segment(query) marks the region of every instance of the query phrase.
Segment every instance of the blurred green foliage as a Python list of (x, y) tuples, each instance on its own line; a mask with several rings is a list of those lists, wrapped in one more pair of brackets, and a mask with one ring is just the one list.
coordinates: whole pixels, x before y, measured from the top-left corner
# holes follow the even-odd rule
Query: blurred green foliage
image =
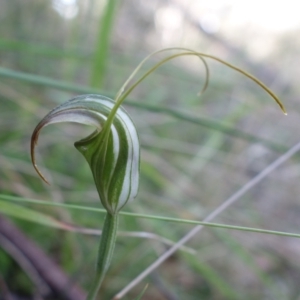
[[(203, 96), (196, 97), (205, 75), (197, 59), (181, 59), (164, 66), (151, 76), (133, 93), (125, 104), (135, 122), (139, 132), (142, 146), (141, 183), (138, 198), (126, 207), (127, 211), (201, 220), (239, 188), (299, 140), (298, 70), (293, 62), (298, 60), (299, 46), (294, 42), (295, 34), (275, 39), (279, 46), (272, 57), (259, 61), (250, 55), (241, 40), (240, 52), (234, 52), (220, 41), (194, 28), (198, 35), (196, 42), (178, 40), (178, 45), (209, 52), (246, 68), (273, 88), (281, 97), (289, 113), (288, 118), (283, 116), (265, 93), (248, 80), (221, 65), (210, 63), (211, 77), (209, 88)], [(59, 12), (60, 1), (19, 0), (1, 0), (0, 16), (0, 194), (97, 207), (101, 207), (88, 166), (73, 146), (73, 142), (87, 135), (92, 129), (70, 124), (53, 126), (45, 129), (39, 143), (38, 163), (51, 183), (51, 187), (44, 185), (37, 177), (29, 159), (29, 144), (31, 133), (38, 121), (52, 108), (77, 94), (86, 93), (99, 93), (113, 97), (137, 63), (152, 51), (161, 48), (154, 13), (167, 1), (153, 1), (155, 9), (140, 1), (114, 1), (113, 13), (105, 19), (105, 1), (74, 1), (75, 17), (68, 16), (66, 7)], [(197, 252), (192, 254), (181, 251), (174, 255), (146, 280), (131, 291), (126, 299), (135, 299), (149, 282), (143, 299), (299, 299), (299, 241), (291, 238), (266, 236), (250, 233), (207, 229), (187, 245)], [(218, 218), (218, 222), (229, 224), (294, 232), (299, 228), (299, 168), (297, 156), (271, 175)], [(16, 225), (42, 248), (73, 279), (86, 290), (89, 286), (98, 248), (98, 238), (80, 233), (72, 233), (13, 218)], [(158, 240), (119, 235), (111, 269), (104, 283), (105, 299), (109, 299), (169, 247)], [(103, 216), (98, 213), (25, 203), (20, 207), (43, 214), (65, 224), (98, 229), (103, 222)], [(135, 231), (155, 233), (174, 241), (179, 240), (191, 226), (151, 220), (121, 217), (119, 231)], [(0, 250), (0, 278), (14, 294), (30, 295), (36, 288), (7, 251)], [(105, 46), (101, 42), (101, 29), (107, 25), (109, 35), (105, 39)], [(185, 19), (187, 34), (191, 29), (190, 19)], [(289, 48), (282, 46), (282, 40), (288, 40)], [(106, 65), (98, 70), (99, 60)]]

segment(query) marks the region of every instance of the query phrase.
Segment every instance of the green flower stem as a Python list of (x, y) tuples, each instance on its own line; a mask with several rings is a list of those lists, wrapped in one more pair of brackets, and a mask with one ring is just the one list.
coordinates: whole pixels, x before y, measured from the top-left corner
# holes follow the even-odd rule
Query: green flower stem
[(97, 264), (96, 275), (91, 289), (88, 295), (87, 300), (92, 300), (96, 299), (96, 297), (100, 288), (106, 273), (109, 267), (113, 253), (115, 245), (117, 228), (118, 226), (118, 217), (119, 217), (118, 213), (114, 214), (107, 212), (103, 228), (102, 233), (99, 249)]

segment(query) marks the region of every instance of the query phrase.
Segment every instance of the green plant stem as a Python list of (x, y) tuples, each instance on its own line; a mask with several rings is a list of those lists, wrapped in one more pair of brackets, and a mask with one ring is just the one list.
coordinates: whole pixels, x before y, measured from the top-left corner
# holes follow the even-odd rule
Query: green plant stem
[(99, 249), (98, 258), (97, 262), (96, 275), (91, 289), (87, 297), (87, 300), (92, 300), (96, 299), (96, 297), (100, 288), (106, 273), (109, 267), (113, 253), (115, 245), (117, 228), (118, 226), (118, 213), (114, 215), (108, 212), (107, 212), (103, 228), (102, 233)]

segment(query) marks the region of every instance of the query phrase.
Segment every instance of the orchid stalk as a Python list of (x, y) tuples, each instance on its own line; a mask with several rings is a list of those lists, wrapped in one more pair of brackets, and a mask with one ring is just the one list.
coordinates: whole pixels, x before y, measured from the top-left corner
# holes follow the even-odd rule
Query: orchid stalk
[[(80, 151), (87, 161), (90, 166), (101, 202), (107, 212), (102, 233), (98, 256), (97, 269), (97, 273), (91, 290), (87, 299), (95, 299), (111, 260), (116, 238), (116, 232), (118, 224), (118, 212), (127, 202), (135, 198), (138, 190), (139, 174), (140, 146), (136, 129), (131, 119), (126, 111), (120, 106), (116, 112), (113, 119), (109, 118), (110, 113), (115, 104), (111, 99), (102, 96), (94, 95), (83, 95), (70, 100), (54, 109), (42, 119), (33, 132), (31, 143), (31, 155), (34, 166), (38, 173), (45, 182), (47, 181), (35, 164), (35, 154), (34, 149), (41, 129), (46, 126), (54, 123), (65, 122), (73, 122), (95, 126), (96, 130), (89, 136), (75, 143), (75, 147)], [(110, 126), (104, 126), (106, 122), (111, 122)]]
[[(217, 61), (241, 73), (255, 82), (265, 90), (277, 103), (285, 114), (286, 113), (282, 104), (275, 94), (254, 76), (216, 57), (183, 48), (170, 48), (155, 52), (146, 57), (137, 67), (122, 86), (114, 100), (98, 95), (82, 95), (74, 98), (55, 108), (46, 115), (35, 128), (31, 140), (31, 156), (34, 168), (43, 180), (48, 182), (36, 165), (35, 156), (35, 149), (41, 129), (49, 124), (64, 122), (74, 122), (93, 126), (97, 129), (87, 137), (75, 143), (75, 146), (85, 158), (91, 169), (100, 200), (107, 212), (103, 228), (98, 254), (96, 273), (87, 300), (95, 300), (110, 264), (115, 246), (119, 212), (127, 203), (136, 197), (138, 191), (139, 177), (140, 147), (137, 131), (132, 120), (126, 111), (121, 105), (125, 99), (142, 81), (159, 67), (170, 60), (182, 56), (197, 56), (204, 65), (206, 73), (205, 82), (200, 94), (204, 92), (208, 85), (209, 77), (209, 70), (205, 59), (209, 58)], [(130, 82), (146, 62), (157, 53), (174, 51), (176, 52), (162, 59), (147, 71), (135, 82), (129, 86)]]

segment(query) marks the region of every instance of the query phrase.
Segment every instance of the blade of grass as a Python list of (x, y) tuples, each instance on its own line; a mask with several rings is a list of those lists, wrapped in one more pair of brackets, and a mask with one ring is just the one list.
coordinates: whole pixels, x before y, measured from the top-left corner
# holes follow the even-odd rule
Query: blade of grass
[(78, 60), (89, 60), (89, 55), (82, 52), (75, 51), (69, 50), (68, 51), (60, 49), (54, 48), (49, 45), (43, 45), (24, 42), (16, 40), (10, 40), (0, 39), (0, 50), (8, 51), (12, 52), (13, 51), (19, 51), (23, 53), (21, 54), (27, 53), (44, 56), (44, 57), (53, 58), (75, 59)]
[[(196, 257), (188, 255), (184, 255), (185, 260), (189, 263), (189, 264), (197, 273), (201, 274), (204, 279), (211, 285), (214, 291), (217, 291), (218, 294), (221, 294), (221, 298), (224, 299), (234, 300), (235, 299), (241, 299), (243, 298), (241, 294), (237, 291), (237, 289), (232, 287), (227, 283), (225, 279), (220, 276), (217, 271), (215, 271), (213, 267), (212, 267), (208, 264), (200, 260), (199, 257)], [(217, 293), (213, 292), (213, 295)]]
[[(257, 228), (246, 227), (216, 223), (212, 223), (208, 221), (201, 221), (184, 219), (178, 218), (174, 218), (162, 216), (150, 215), (142, 214), (120, 211), (120, 215), (129, 217), (142, 218), (156, 220), (186, 224), (200, 225), (209, 227), (226, 229), (253, 232), (265, 234), (269, 234), (281, 236), (300, 238), (300, 234), (268, 230)], [(107, 213), (104, 209), (94, 207), (90, 207), (81, 205), (70, 204), (51, 202), (40, 200), (31, 199), (12, 196), (8, 195), (0, 194), (0, 199), (4, 201), (10, 201), (25, 202), (34, 204), (63, 207), (69, 209), (75, 209), (99, 213)]]
[(108, 55), (110, 43), (110, 39), (114, 18), (115, 8), (118, 0), (107, 0), (105, 6), (104, 13), (102, 18), (100, 18), (100, 22), (97, 41), (96, 42), (94, 57), (92, 62), (91, 77), (91, 87), (102, 87), (105, 76), (106, 70), (106, 66), (108, 59)]
[[(185, 171), (180, 174), (179, 178), (175, 179), (176, 184), (174, 187), (165, 189), (172, 198), (178, 199), (182, 199), (184, 191), (188, 190), (197, 174), (199, 174), (204, 167), (216, 154), (226, 140), (224, 136), (221, 132), (216, 131), (209, 136), (206, 141), (204, 141), (199, 145), (198, 150), (195, 156), (188, 161), (185, 165)], [(244, 105), (240, 104), (231, 114), (227, 116), (222, 120), (227, 124), (233, 125), (237, 122), (249, 112), (250, 108), (246, 110), (244, 109)], [(205, 157), (205, 160), (202, 158)]]
[(48, 215), (38, 212), (35, 211), (31, 209), (23, 207), (22, 206), (7, 202), (8, 201), (1, 201), (0, 199), (0, 211), (5, 214), (21, 219), (28, 221), (34, 222), (45, 226), (68, 230), (69, 226), (65, 223), (59, 221), (54, 218), (53, 218)]
[(214, 230), (214, 234), (216, 234), (219, 239), (230, 249), (230, 252), (234, 253), (236, 259), (240, 259), (244, 264), (248, 266), (264, 285), (272, 292), (274, 298), (286, 299), (286, 298), (282, 290), (278, 287), (276, 283), (271, 280), (269, 276), (262, 271), (261, 270), (253, 258), (248, 252), (243, 245), (242, 245), (231, 236), (227, 235), (225, 236), (218, 231)]
[(142, 291), (140, 293), (137, 297), (137, 298), (134, 299), (136, 300), (141, 300), (146, 291), (148, 287), (148, 284), (146, 284)]
[[(213, 120), (205, 118), (200, 118), (189, 113), (186, 113), (182, 111), (166, 107), (155, 105), (138, 102), (139, 101), (126, 100), (126, 104), (137, 109), (145, 110), (158, 113), (162, 113), (173, 117), (177, 119), (189, 122), (214, 130), (245, 140), (252, 143), (260, 143), (273, 150), (280, 153), (286, 152), (288, 148), (284, 145), (262, 138), (256, 136), (222, 124)], [(20, 72), (0, 67), (0, 77), (9, 78), (38, 85), (76, 93), (101, 94), (112, 98), (112, 94), (101, 90), (85, 86), (75, 85), (68, 82), (55, 80), (47, 77)]]
[[(67, 231), (80, 233), (88, 235), (94, 235), (98, 236), (102, 234), (102, 231), (97, 229), (81, 227), (55, 219), (53, 217), (30, 208), (28, 208), (8, 202), (4, 200), (0, 200), (0, 212), (12, 217), (27, 221), (52, 228), (59, 229)], [(175, 242), (161, 236), (148, 232), (133, 231), (127, 232), (123, 231), (119, 231), (118, 235), (125, 237), (141, 238), (145, 239), (156, 240), (166, 245), (170, 246), (175, 244)], [(182, 249), (184, 251), (191, 254), (195, 254), (197, 252), (190, 248), (183, 246)]]

